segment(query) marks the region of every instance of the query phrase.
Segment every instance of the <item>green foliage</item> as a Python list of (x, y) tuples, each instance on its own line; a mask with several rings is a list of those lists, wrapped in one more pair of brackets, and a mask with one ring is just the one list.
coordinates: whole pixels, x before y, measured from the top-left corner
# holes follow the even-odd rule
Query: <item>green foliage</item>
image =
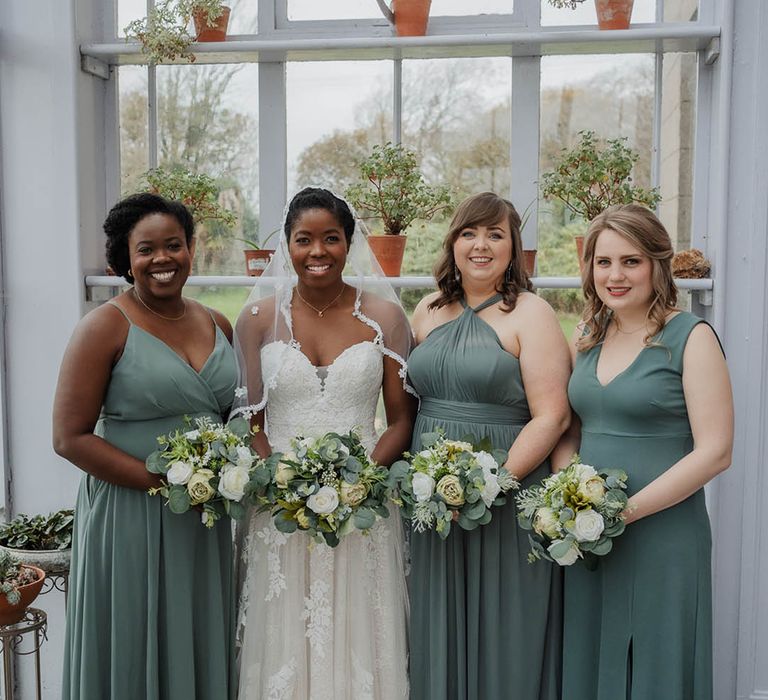
[(560, 200), (574, 213), (588, 221), (592, 219), (611, 205), (637, 203), (653, 208), (662, 199), (656, 188), (646, 189), (632, 184), (632, 170), (640, 155), (626, 145), (627, 138), (610, 139), (602, 143), (592, 131), (580, 131), (580, 141), (572, 149), (563, 149), (553, 171), (545, 172), (542, 177), (542, 193), (545, 198)]
[(184, 58), (190, 62), (195, 62), (195, 56), (189, 49), (195, 38), (187, 32), (194, 13), (199, 12), (207, 13), (207, 25), (212, 28), (223, 12), (223, 0), (166, 0), (154, 6), (146, 17), (132, 21), (124, 29), (126, 38), (138, 41), (142, 44), (142, 52), (148, 56), (151, 63), (160, 63)]
[(399, 144), (388, 143), (375, 145), (367, 158), (359, 163), (362, 182), (347, 189), (346, 196), (361, 214), (365, 212), (382, 220), (386, 234), (396, 235), (407, 229), (415, 219), (428, 220), (438, 212), (450, 207), (452, 199), (449, 187), (429, 185), (424, 179), (419, 168), (416, 153)]
[(194, 173), (179, 166), (171, 168), (160, 167), (144, 172), (145, 189), (151, 192), (172, 200), (180, 201), (188, 207), (196, 223), (215, 221), (229, 228), (235, 224), (237, 217), (234, 211), (220, 205), (218, 200), (219, 188), (214, 179), (204, 173)]
[(574, 10), (577, 6), (586, 0), (548, 0), (549, 4), (558, 9), (566, 8)]
[(38, 551), (43, 550), (62, 550), (71, 547), (74, 518), (74, 511), (69, 508), (52, 513), (47, 516), (37, 515), (30, 517), (24, 514), (20, 514), (7, 523), (0, 525), (0, 545), (12, 548)]
[(31, 583), (36, 580), (36, 574), (34, 570), (30, 568), (22, 566), (18, 560), (6, 550), (0, 550), (0, 593), (5, 594), (7, 600), (10, 605), (17, 605), (20, 599), (19, 587)]

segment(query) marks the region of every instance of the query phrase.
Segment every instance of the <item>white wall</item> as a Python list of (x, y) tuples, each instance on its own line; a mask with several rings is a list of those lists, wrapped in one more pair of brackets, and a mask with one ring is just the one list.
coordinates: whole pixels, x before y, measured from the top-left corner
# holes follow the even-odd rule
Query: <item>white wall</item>
[[(103, 246), (98, 226), (104, 211), (103, 82), (81, 72), (73, 0), (4, 0), (0, 40), (0, 145), (2, 180), (2, 224), (5, 274), (7, 393), (9, 419), (8, 446), (12, 476), (9, 507), (12, 512), (41, 513), (73, 506), (80, 472), (54, 454), (51, 444), (51, 412), (59, 362), (71, 332), (84, 310), (83, 264), (95, 265)], [(49, 613), (49, 634), (42, 650), (45, 698), (59, 697), (63, 632), (62, 594), (53, 593), (41, 598), (37, 604)], [(18, 697), (34, 697), (27, 681), (33, 660), (24, 658), (18, 666), (24, 691)]]

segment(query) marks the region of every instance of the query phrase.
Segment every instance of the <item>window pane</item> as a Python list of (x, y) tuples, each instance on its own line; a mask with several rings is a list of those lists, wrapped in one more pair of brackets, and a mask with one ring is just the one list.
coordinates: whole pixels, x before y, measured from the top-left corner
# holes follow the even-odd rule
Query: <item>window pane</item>
[[(595, 4), (592, 0), (586, 0), (572, 10), (568, 8), (556, 8), (546, 1), (541, 2), (541, 26), (576, 25), (597, 25), (597, 20)], [(656, 0), (635, 0), (631, 18), (631, 23), (651, 23), (655, 21)], [(667, 5), (673, 4), (678, 0), (665, 0)]]
[(147, 102), (147, 68), (142, 66), (123, 66), (118, 68), (119, 100), (120, 163), (121, 177), (121, 191), (123, 195), (134, 193), (139, 189), (143, 173), (148, 169), (148, 141)]
[(326, 62), (288, 63), (287, 68), (287, 123), (288, 189), (289, 195), (304, 186), (322, 185), (341, 193), (359, 177), (356, 162), (366, 156), (373, 144), (392, 140), (392, 63), (388, 61), (366, 61), (362, 62)]
[[(383, 16), (374, 0), (321, 0), (288, 0), (288, 16), (290, 20), (324, 20), (347, 19), (377, 19)], [(474, 0), (470, 3), (465, 0), (432, 0), (430, 17), (445, 16), (462, 16), (492, 13), (497, 14), (511, 14), (513, 9), (513, 0)]]
[[(540, 173), (551, 171), (563, 148), (570, 148), (578, 141), (580, 130), (593, 130), (600, 139), (627, 138), (627, 145), (638, 152), (639, 158), (633, 173), (633, 181), (644, 188), (651, 185), (654, 107), (654, 57), (650, 55), (614, 55), (612, 56), (558, 56), (544, 57), (541, 62)], [(562, 203), (556, 200), (540, 201), (539, 231), (537, 265), (538, 274), (543, 276), (577, 275), (579, 271), (573, 236), (585, 234), (586, 222), (571, 214)], [(562, 295), (570, 298), (571, 292)]]
[(238, 65), (195, 65), (161, 66), (157, 67), (158, 101), (158, 164), (169, 167), (180, 166), (194, 173), (203, 173), (215, 179), (220, 189), (219, 204), (236, 212), (239, 219), (232, 230), (216, 222), (207, 222), (197, 227), (196, 274), (244, 274), (243, 244), (235, 238), (257, 239), (258, 231), (258, 148), (257, 139), (258, 93), (257, 66), (253, 64)]
[(116, 36), (121, 37), (125, 36), (124, 28), (132, 21), (146, 16), (147, 12), (147, 0), (118, 0), (117, 5), (117, 19)]
[(257, 0), (228, 0), (225, 4), (231, 7), (230, 18), (228, 28), (228, 34), (232, 35), (247, 34), (253, 34), (257, 33), (258, 27), (257, 17), (258, 9)]

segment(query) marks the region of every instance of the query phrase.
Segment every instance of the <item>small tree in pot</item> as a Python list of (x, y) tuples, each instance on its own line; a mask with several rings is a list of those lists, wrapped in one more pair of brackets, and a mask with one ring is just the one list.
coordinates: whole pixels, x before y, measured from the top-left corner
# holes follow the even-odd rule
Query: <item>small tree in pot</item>
[(450, 189), (445, 186), (432, 186), (425, 181), (419, 168), (416, 154), (400, 144), (388, 143), (374, 146), (370, 155), (359, 164), (362, 182), (349, 188), (345, 194), (363, 218), (379, 218), (384, 226), (384, 236), (370, 236), (368, 240), (384, 272), (390, 276), (399, 276), (406, 239), (401, 235), (416, 220), (428, 220), (437, 213), (451, 206), (452, 199)]

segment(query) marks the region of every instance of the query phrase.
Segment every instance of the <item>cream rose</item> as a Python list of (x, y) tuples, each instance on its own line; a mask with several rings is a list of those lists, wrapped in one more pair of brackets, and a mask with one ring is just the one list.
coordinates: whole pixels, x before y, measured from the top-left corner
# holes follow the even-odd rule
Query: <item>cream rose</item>
[(289, 483), (296, 475), (296, 470), (292, 467), (281, 462), (280, 462), (277, 467), (274, 478), (274, 481), (279, 488), (283, 489), (287, 488)]
[(435, 492), (435, 480), (427, 474), (422, 472), (417, 472), (413, 474), (411, 486), (414, 496), (417, 502), (424, 502), (429, 500)]
[(575, 466), (575, 474), (579, 481), (582, 482), (597, 476), (597, 470), (592, 466), (580, 463)]
[(212, 471), (207, 469), (201, 469), (194, 473), (186, 484), (188, 493), (190, 497), (190, 501), (191, 505), (197, 505), (210, 499), (216, 493), (210, 484), (210, 480), (214, 475)]
[(552, 555), (555, 562), (562, 566), (569, 566), (576, 562), (579, 557), (579, 550), (575, 543), (572, 543), (570, 548), (565, 555), (558, 557), (554, 557), (552, 554), (553, 549), (562, 543), (564, 540), (555, 540), (548, 548), (548, 552)]
[(600, 503), (604, 500), (605, 492), (604, 482), (599, 476), (595, 476), (580, 482), (579, 491), (581, 495), (592, 503), (596, 505)]
[(252, 465), (254, 460), (254, 455), (248, 447), (244, 446), (237, 446), (236, 449), (237, 454), (236, 465), (241, 468), (249, 469)]
[(445, 445), (458, 451), (467, 451), (471, 452), (473, 448), (471, 444), (467, 442), (461, 441), (446, 440)]
[(577, 513), (574, 524), (571, 531), (578, 541), (595, 541), (599, 539), (605, 527), (602, 515), (596, 511), (589, 509)]
[(245, 488), (248, 483), (250, 478), (248, 468), (240, 466), (231, 467), (223, 472), (220, 478), (218, 490), (221, 495), (232, 501), (240, 501), (243, 497), (245, 493)]
[(448, 505), (457, 507), (463, 505), (465, 501), (464, 492), (458, 477), (454, 475), (448, 474), (441, 478), (436, 487), (436, 491), (445, 501)]
[(361, 482), (354, 484), (350, 484), (345, 481), (342, 481), (340, 489), (340, 494), (341, 502), (352, 507), (357, 506), (365, 500), (368, 494), (368, 488)]
[(323, 486), (315, 493), (310, 496), (307, 500), (307, 507), (319, 515), (327, 515), (333, 512), (338, 507), (339, 501), (338, 494), (334, 488), (330, 486)]
[(559, 521), (554, 511), (548, 507), (542, 507), (537, 510), (534, 517), (533, 528), (538, 534), (546, 536), (553, 539), (559, 535)]
[(193, 469), (191, 465), (182, 461), (179, 461), (172, 463), (166, 475), (166, 477), (169, 483), (175, 485), (185, 485), (190, 479), (193, 473)]

